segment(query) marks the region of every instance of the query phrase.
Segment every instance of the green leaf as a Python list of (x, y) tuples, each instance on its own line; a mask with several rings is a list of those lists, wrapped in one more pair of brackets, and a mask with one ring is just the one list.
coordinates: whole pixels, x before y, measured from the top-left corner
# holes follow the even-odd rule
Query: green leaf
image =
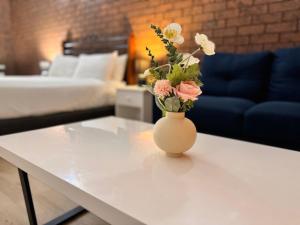
[(178, 64), (182, 61), (183, 57), (183, 54), (179, 53), (175, 62), (173, 63)]
[(151, 68), (150, 71), (150, 73), (154, 75), (155, 79), (161, 79), (161, 76), (158, 70), (155, 70)]
[(180, 101), (177, 97), (173, 96), (174, 97), (170, 97), (166, 99), (164, 103), (165, 105), (166, 111), (171, 112), (178, 112), (180, 108)]
[(148, 51), (148, 55), (151, 59), (151, 66), (153, 67), (157, 67), (158, 66), (158, 62), (155, 60), (155, 56), (154, 56), (151, 51), (147, 46), (146, 49), (147, 53)]
[(162, 112), (166, 111), (165, 107), (164, 106), (158, 98), (159, 97), (155, 97), (155, 102), (157, 106)]
[(170, 84), (174, 87), (179, 84), (182, 80), (183, 71), (181, 67), (177, 64), (174, 64), (171, 73), (167, 74), (167, 79), (172, 83)]
[(191, 100), (189, 100), (183, 103), (181, 108), (180, 111), (185, 112), (189, 111), (194, 105), (194, 102)]
[(190, 65), (190, 66), (186, 68), (185, 73), (187, 76), (192, 77), (198, 77), (200, 73), (199, 64), (194, 64)]
[(195, 82), (197, 85), (201, 86), (203, 85), (199, 78), (200, 78), (200, 73), (199, 64), (193, 64), (191, 65), (184, 71), (185, 75), (184, 75), (187, 80), (191, 80)]
[(179, 64), (174, 64), (171, 73), (167, 74), (167, 79), (170, 80), (171, 84), (171, 85), (175, 87), (177, 85), (182, 81), (195, 81), (196, 84), (200, 86), (202, 86), (202, 82), (199, 79), (199, 73), (200, 75), (199, 66), (200, 65), (196, 64), (190, 65), (189, 67), (184, 70)]

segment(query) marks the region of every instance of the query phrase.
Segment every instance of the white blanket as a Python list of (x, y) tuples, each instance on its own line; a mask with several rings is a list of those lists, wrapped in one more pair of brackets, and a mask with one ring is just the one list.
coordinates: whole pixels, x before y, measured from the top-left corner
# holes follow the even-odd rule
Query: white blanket
[(95, 79), (82, 79), (62, 78), (33, 76), (27, 77), (17, 76), (7, 76), (5, 77), (0, 77), (0, 119), (21, 117), (35, 115), (40, 115), (58, 112), (70, 111), (90, 108), (108, 105), (113, 105), (115, 101), (116, 89), (125, 84), (121, 82), (111, 81), (105, 82)]

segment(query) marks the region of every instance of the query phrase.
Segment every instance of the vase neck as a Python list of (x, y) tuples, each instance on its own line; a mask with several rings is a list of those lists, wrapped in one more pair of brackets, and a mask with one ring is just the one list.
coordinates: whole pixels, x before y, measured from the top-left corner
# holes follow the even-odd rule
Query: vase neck
[(185, 118), (185, 112), (166, 112), (166, 117), (170, 118), (179, 119)]

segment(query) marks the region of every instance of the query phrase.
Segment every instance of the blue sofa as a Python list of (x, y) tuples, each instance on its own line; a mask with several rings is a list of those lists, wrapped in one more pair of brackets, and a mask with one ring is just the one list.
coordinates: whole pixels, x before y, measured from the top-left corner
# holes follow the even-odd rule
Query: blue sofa
[[(264, 52), (245, 54), (235, 54), (221, 53), (205, 58), (202, 64), (203, 95), (201, 95), (196, 103), (194, 108), (187, 113), (187, 117), (191, 119), (195, 124), (199, 132), (256, 142), (300, 151), (300, 48), (292, 48), (290, 49), (281, 49), (275, 52)], [(158, 108), (154, 107), (153, 117), (155, 122), (161, 115)]]

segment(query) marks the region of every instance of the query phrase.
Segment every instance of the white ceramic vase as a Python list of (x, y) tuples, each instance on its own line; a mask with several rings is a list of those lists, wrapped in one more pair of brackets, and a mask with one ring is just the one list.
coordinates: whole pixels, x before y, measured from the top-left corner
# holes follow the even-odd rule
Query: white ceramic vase
[(153, 134), (154, 140), (157, 146), (162, 150), (166, 152), (167, 156), (174, 157), (181, 157), (182, 153), (188, 150), (192, 147), (195, 142), (197, 133), (196, 128), (192, 121), (186, 118), (184, 112), (166, 112), (166, 116), (158, 120), (155, 124)]

